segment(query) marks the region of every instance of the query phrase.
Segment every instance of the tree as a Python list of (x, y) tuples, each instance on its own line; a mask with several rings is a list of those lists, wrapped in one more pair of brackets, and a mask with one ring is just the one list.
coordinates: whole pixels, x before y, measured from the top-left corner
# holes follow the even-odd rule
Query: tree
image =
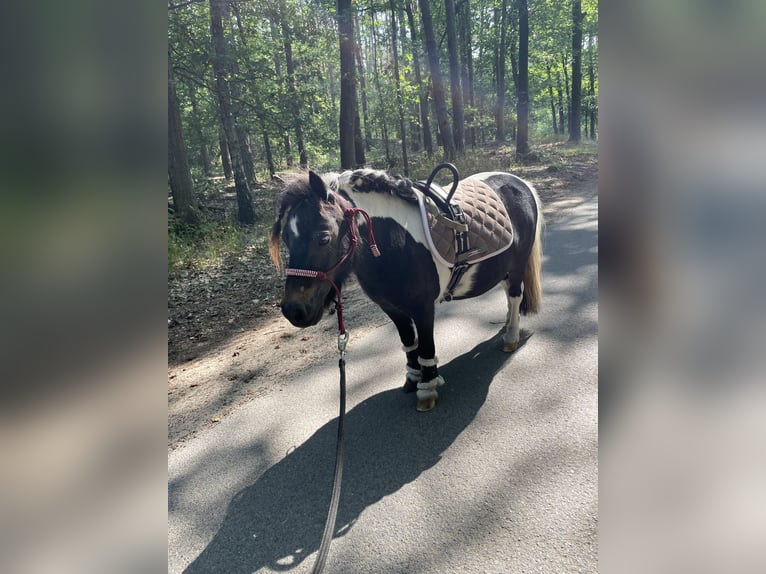
[(583, 33), (582, 26), (584, 14), (581, 8), (581, 0), (573, 0), (572, 9), (572, 90), (570, 124), (570, 131), (569, 142), (579, 142), (581, 138), (581, 103), (582, 81), (582, 41)]
[(238, 209), (238, 220), (243, 223), (250, 224), (254, 223), (255, 217), (251, 194), (240, 153), (240, 148), (234, 120), (231, 111), (231, 97), (227, 75), (228, 71), (226, 49), (222, 20), (224, 0), (210, 0), (211, 35), (214, 49), (213, 63), (216, 79), (217, 92), (222, 123), (226, 135), (234, 178)]
[(505, 142), (505, 105), (506, 83), (505, 79), (506, 71), (506, 62), (505, 57), (507, 49), (507, 37), (508, 19), (507, 15), (508, 7), (508, 0), (502, 0), (501, 5), (495, 5), (494, 14), (494, 21), (498, 37), (495, 38), (495, 48), (494, 52), (496, 85), (495, 124), (495, 140), (499, 142)]
[(397, 108), (399, 119), (399, 136), (401, 143), (403, 172), (407, 177), (409, 168), (407, 150), (407, 143), (404, 116), (404, 105), (399, 73), (399, 60), (397, 46), (397, 25), (395, 0), (390, 0), (391, 18), (391, 34), (393, 61), (393, 70), (395, 81)]
[(194, 191), (183, 135), (179, 105), (172, 65), (169, 56), (168, 61), (168, 168), (169, 182), (173, 199), (173, 205), (176, 216), (182, 221), (192, 225), (198, 223), (199, 217)]
[(413, 54), (412, 53), (413, 65), (419, 100), (420, 122), (422, 131), (424, 149), (430, 158), (433, 154), (433, 144), (431, 135), (429, 115), (429, 107), (427, 89), (423, 82), (420, 64), (421, 51), (418, 33), (415, 24), (413, 10), (409, 1), (405, 1), (405, 10), (407, 14), (411, 37)]
[(418, 0), (421, 11), (423, 31), (425, 38), (433, 89), (434, 109), (446, 159), (450, 161), (454, 160), (456, 155), (455, 145), (449, 123), (446, 104), (444, 85), (440, 69), (439, 58), (434, 34), (432, 18), (430, 9), (429, 0)]
[(519, 51), (517, 95), (518, 93), (517, 115), (516, 158), (521, 159), (529, 153), (528, 136), (529, 110), (529, 67), (528, 63), (529, 49), (529, 18), (527, 0), (518, 0), (519, 12)]
[(461, 83), (460, 65), (458, 55), (457, 35), (455, 19), (455, 5), (454, 0), (444, 0), (445, 7), (446, 30), (448, 49), (450, 84), (450, 90), (453, 118), (453, 134), (456, 151), (461, 152), (465, 150), (463, 97)]
[(337, 8), (338, 26), (340, 50), (340, 117), (339, 121), (340, 149), (340, 162), (342, 168), (349, 169), (356, 166), (355, 132), (355, 124), (357, 116), (356, 87), (354, 68), (354, 48), (353, 17), (351, 7), (351, 0), (338, 0)]

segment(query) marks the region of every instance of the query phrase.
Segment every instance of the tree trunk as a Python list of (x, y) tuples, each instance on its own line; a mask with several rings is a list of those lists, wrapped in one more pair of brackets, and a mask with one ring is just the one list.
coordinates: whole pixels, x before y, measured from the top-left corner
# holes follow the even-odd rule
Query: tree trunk
[(562, 68), (564, 75), (565, 84), (566, 102), (566, 109), (567, 131), (570, 135), (572, 132), (572, 126), (571, 121), (572, 116), (571, 109), (572, 111), (571, 101), (571, 93), (569, 84), (569, 80), (568, 69), (566, 65), (567, 58), (566, 55), (562, 55)]
[(563, 90), (561, 84), (561, 75), (559, 70), (557, 68), (556, 73), (556, 78), (558, 102), (559, 126), (560, 133), (563, 134), (565, 133), (565, 109), (563, 99)]
[(353, 17), (351, 6), (351, 0), (338, 0), (337, 5), (340, 57), (340, 103), (339, 126), (340, 156), (341, 168), (350, 169), (357, 165), (355, 144), (356, 100), (356, 87), (354, 65), (354, 50)]
[(591, 97), (590, 116), (590, 132), (589, 136), (591, 140), (595, 140), (595, 128), (597, 104), (595, 96), (595, 82), (594, 59), (594, 52), (595, 50), (591, 36), (591, 42), (589, 54), (589, 93)]
[(355, 162), (357, 166), (362, 166), (366, 163), (365, 152), (365, 144), (361, 129), (361, 123), (358, 106), (358, 100), (356, 110), (355, 108), (354, 127)]
[(298, 146), (300, 166), (304, 169), (308, 167), (308, 161), (304, 138), (300, 104), (297, 93), (295, 77), (295, 68), (292, 50), (292, 32), (286, 19), (286, 9), (281, 9), (281, 27), (288, 84), (288, 91), (290, 102), (291, 111), (293, 116), (293, 125), (295, 132)]
[[(239, 79), (240, 69), (236, 58), (232, 58), (230, 64), (230, 76), (231, 110), (240, 147), (240, 153), (248, 182), (252, 184), (256, 182), (255, 170), (249, 134), (240, 120), (243, 115), (241, 102), (242, 98), (242, 92)], [(227, 45), (227, 52), (230, 52), (229, 48), (235, 45), (234, 31), (231, 25), (231, 15), (228, 7), (232, 6), (237, 14), (235, 19), (240, 32), (240, 37), (244, 47), (246, 47), (244, 31), (238, 13), (238, 8), (233, 4), (227, 2), (224, 6), (223, 17), (230, 27), (230, 35), (225, 38)]]
[(388, 132), (385, 110), (385, 103), (383, 99), (383, 92), (381, 86), (377, 58), (377, 44), (376, 21), (375, 12), (372, 15), (371, 27), (373, 62), (373, 68), (374, 80), (378, 95), (380, 114), (380, 122), (381, 136), (384, 146), (386, 162), (388, 166), (392, 165)]
[(446, 29), (449, 61), (450, 91), (453, 119), (453, 138), (457, 153), (465, 150), (465, 136), (464, 107), (462, 90), (456, 26), (456, 17), (454, 0), (444, 0), (445, 8)]
[(439, 63), (439, 58), (433, 28), (432, 18), (429, 4), (429, 0), (418, 0), (421, 11), (423, 31), (425, 36), (433, 89), (434, 107), (445, 157), (449, 161), (454, 160), (456, 155), (455, 146), (449, 123), (445, 97), (444, 86)]
[(240, 154), (240, 149), (233, 117), (231, 113), (231, 99), (227, 74), (225, 41), (222, 22), (223, 6), (226, 0), (209, 0), (210, 4), (211, 30), (214, 51), (213, 58), (213, 66), (216, 78), (217, 93), (222, 122), (228, 144), (235, 184), (238, 206), (238, 218), (240, 222), (249, 224), (255, 222), (255, 214), (250, 190)]
[(168, 170), (169, 182), (173, 199), (173, 205), (176, 216), (185, 223), (192, 225), (198, 223), (199, 217), (187, 155), (183, 137), (180, 110), (170, 58), (168, 58)]
[(528, 85), (529, 87), (528, 74), (529, 20), (527, 0), (519, 0), (519, 57), (518, 68), (519, 79), (517, 88), (518, 92), (517, 115), (516, 154), (517, 159), (523, 159), (529, 152), (528, 135), (529, 102)]
[(581, 138), (581, 103), (582, 81), (582, 25), (584, 14), (581, 9), (581, 0), (574, 0), (572, 8), (573, 27), (572, 42), (572, 92), (571, 125), (569, 142), (579, 142)]
[(404, 110), (404, 102), (399, 74), (399, 62), (397, 42), (397, 25), (395, 0), (390, 0), (391, 18), (391, 33), (393, 64), (393, 71), (395, 82), (397, 109), (399, 120), (399, 136), (401, 144), (403, 169), (404, 176), (408, 176), (409, 165), (408, 164), (407, 145)]
[(423, 141), (423, 146), (430, 158), (433, 154), (433, 144), (431, 135), (429, 115), (430, 115), (428, 99), (428, 89), (423, 83), (420, 64), (421, 50), (419, 36), (415, 25), (413, 12), (411, 4), (407, 1), (405, 5), (412, 40), (413, 52), (413, 67), (415, 75), (415, 80), (418, 88), (420, 119)]
[(221, 161), (225, 179), (229, 180), (233, 178), (233, 173), (228, 145), (225, 134), (221, 126), (219, 133), (219, 143), (221, 155)]
[(500, 7), (495, 8), (494, 17), (496, 27), (499, 35), (499, 40), (496, 36), (495, 64), (496, 90), (495, 121), (495, 140), (499, 142), (505, 142), (505, 102), (506, 84), (505, 80), (506, 68), (506, 62), (505, 58), (507, 47), (507, 4), (508, 0), (503, 0)]
[(547, 73), (547, 79), (549, 96), (552, 119), (553, 130), (555, 135), (558, 135), (559, 132), (557, 122), (555, 101), (553, 91), (551, 73), (550, 65), (547, 65), (546, 69)]
[(262, 134), (265, 155), (270, 176), (271, 177), (275, 176), (276, 171), (276, 167), (274, 163), (272, 150), (270, 138), (268, 133), (265, 130)]
[(193, 117), (192, 120), (192, 126), (200, 143), (200, 160), (205, 176), (210, 177), (212, 174), (212, 168), (208, 146), (203, 131), (198, 103), (196, 95), (196, 89), (190, 86), (189, 95), (192, 106)]
[(460, 25), (458, 29), (459, 39), (461, 67), (461, 84), (463, 91), (463, 101), (464, 107), (467, 105), (469, 109), (465, 116), (465, 121), (468, 126), (466, 134), (467, 141), (470, 142), (471, 147), (475, 147), (476, 143), (475, 127), (473, 126), (474, 118), (474, 109), (473, 66), (472, 38), (471, 27), (473, 21), (471, 10), (470, 0), (464, 0), (460, 6), (460, 15), (458, 19)]
[(372, 138), (371, 134), (368, 97), (366, 79), (364, 69), (361, 46), (360, 42), (355, 40), (355, 50), (361, 97), (364, 126), (364, 143), (366, 151), (370, 151), (372, 146)]

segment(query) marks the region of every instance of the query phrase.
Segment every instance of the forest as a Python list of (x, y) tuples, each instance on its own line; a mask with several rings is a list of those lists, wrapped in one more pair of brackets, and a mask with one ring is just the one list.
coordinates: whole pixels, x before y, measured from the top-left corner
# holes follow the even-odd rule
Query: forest
[(285, 172), (308, 169), (333, 170), (363, 165), (392, 170), (411, 177), (424, 178), (432, 165), (445, 158), (459, 165), (493, 146), (510, 146), (514, 160), (523, 163), (537, 160), (536, 145), (546, 142), (596, 140), (598, 131), (598, 9), (596, 0), (336, 0), (170, 0), (168, 34), (168, 168), (171, 265), (190, 230), (211, 224), (210, 205), (205, 213), (205, 199), (231, 189), (236, 206), (227, 225), (254, 224), (258, 218), (258, 190)]

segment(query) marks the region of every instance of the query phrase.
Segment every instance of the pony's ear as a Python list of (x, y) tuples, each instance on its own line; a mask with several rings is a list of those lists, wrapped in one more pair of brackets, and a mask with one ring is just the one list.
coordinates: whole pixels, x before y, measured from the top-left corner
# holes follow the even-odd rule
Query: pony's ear
[(314, 193), (316, 193), (322, 201), (327, 201), (328, 197), (328, 191), (323, 180), (314, 171), (309, 171), (309, 181), (310, 187)]

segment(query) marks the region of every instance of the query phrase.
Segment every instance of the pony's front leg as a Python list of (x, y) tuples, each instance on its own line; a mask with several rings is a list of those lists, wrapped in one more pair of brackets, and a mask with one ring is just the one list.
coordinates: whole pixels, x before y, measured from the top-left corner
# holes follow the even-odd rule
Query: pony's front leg
[(421, 380), (417, 385), (417, 410), (423, 412), (431, 410), (435, 407), (438, 394), (435, 388), (444, 384), (444, 379), (438, 374), (437, 359), (435, 352), (434, 335), (434, 310), (432, 306), (419, 317), (415, 318), (415, 323), (419, 337), (418, 360), (421, 370)]
[(408, 317), (395, 311), (383, 309), (392, 320), (397, 328), (402, 344), (402, 349), (406, 355), (406, 373), (403, 391), (407, 393), (416, 391), (418, 383), (421, 383), (421, 369), (418, 360), (418, 350), (419, 344), (417, 335), (412, 320)]

